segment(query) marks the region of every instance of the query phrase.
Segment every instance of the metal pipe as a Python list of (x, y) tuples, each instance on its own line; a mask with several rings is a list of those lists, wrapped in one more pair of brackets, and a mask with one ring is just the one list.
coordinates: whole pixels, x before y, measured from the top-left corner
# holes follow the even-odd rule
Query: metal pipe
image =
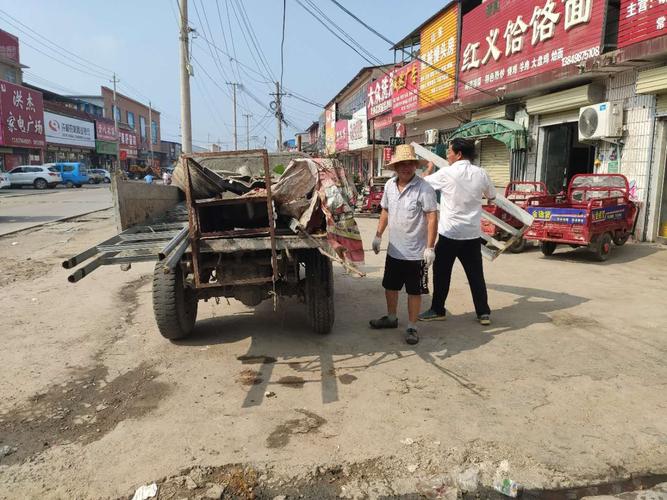
[(164, 262), (164, 270), (165, 274), (173, 272), (176, 267), (190, 244), (189, 239), (186, 238), (182, 240), (178, 246), (168, 255)]
[(106, 253), (102, 254), (98, 257), (84, 266), (80, 268), (68, 277), (68, 281), (71, 283), (75, 283), (82, 279), (86, 276), (90, 274), (96, 269), (101, 266), (105, 264), (108, 257), (112, 257), (116, 255), (116, 253)]
[(70, 269), (76, 266), (94, 256), (99, 253), (97, 246), (108, 245), (113, 244), (121, 240), (121, 235), (116, 235), (88, 249), (73, 257), (62, 262), (62, 266), (66, 269)]
[(165, 259), (179, 244), (183, 239), (188, 237), (189, 231), (189, 227), (185, 227), (180, 231), (169, 241), (158, 255), (158, 259), (161, 261)]

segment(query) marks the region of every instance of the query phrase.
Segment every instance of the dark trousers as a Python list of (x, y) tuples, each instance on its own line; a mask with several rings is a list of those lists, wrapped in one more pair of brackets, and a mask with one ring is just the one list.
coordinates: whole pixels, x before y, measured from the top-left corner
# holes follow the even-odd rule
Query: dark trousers
[(478, 316), (490, 313), (483, 271), (481, 248), (481, 242), (480, 238), (468, 240), (455, 240), (439, 235), (438, 241), (435, 248), (435, 260), (433, 270), (434, 289), (431, 309), (438, 314), (445, 314), (445, 302), (449, 291), (453, 266), (457, 257), (462, 265), (467, 277), (472, 295), (476, 312)]

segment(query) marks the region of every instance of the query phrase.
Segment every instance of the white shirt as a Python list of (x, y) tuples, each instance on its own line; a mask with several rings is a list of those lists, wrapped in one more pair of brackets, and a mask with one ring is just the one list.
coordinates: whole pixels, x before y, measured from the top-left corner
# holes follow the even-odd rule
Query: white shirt
[(416, 174), (400, 193), (397, 184), (397, 177), (393, 177), (386, 183), (380, 207), (388, 211), (389, 244), (387, 254), (394, 259), (407, 260), (422, 260), (428, 237), (428, 225), (426, 214), (437, 210), (437, 203), (436, 194), (433, 188)]
[(482, 168), (471, 164), (468, 160), (462, 160), (454, 163), (448, 167), (423, 178), (436, 190), (441, 191), (440, 210), (440, 216), (438, 226), (438, 233), (450, 239), (462, 240), (475, 239), (481, 237), (481, 228), (480, 223), (482, 208), (482, 198), (483, 194), (487, 199), (495, 199), (496, 191), (487, 174)]

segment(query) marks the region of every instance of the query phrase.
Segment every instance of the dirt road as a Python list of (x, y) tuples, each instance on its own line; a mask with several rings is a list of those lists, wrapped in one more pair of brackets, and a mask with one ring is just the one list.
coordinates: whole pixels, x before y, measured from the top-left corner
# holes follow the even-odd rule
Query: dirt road
[[(99, 213), (87, 219), (59, 224), (0, 239), (3, 303), (0, 319), (0, 445), (13, 453), (0, 458), (0, 498), (113, 498), (131, 495), (138, 486), (158, 480), (161, 498), (204, 498), (219, 493), (258, 498), (300, 494), (307, 498), (377, 498), (440, 492), (443, 499), (461, 489), (488, 488), (500, 470), (530, 490), (552, 489), (648, 474), (667, 474), (667, 338), (664, 333), (667, 322), (667, 251), (647, 244), (616, 248), (609, 262), (600, 265), (581, 252), (559, 252), (547, 259), (537, 251), (505, 256), (486, 266), (493, 316), (491, 328), (476, 324), (462, 269), (456, 268), (447, 322), (422, 325), (420, 343), (413, 348), (403, 343), (401, 331), (370, 331), (366, 326), (369, 318), (384, 312), (380, 282), (384, 256), (367, 252), (367, 278), (353, 278), (336, 267), (336, 324), (330, 336), (317, 337), (308, 330), (303, 306), (286, 300), (277, 315), (266, 302), (253, 311), (236, 302), (201, 303), (197, 333), (186, 342), (170, 343), (160, 337), (153, 322), (150, 285), (151, 264), (141, 264), (126, 272), (104, 267), (74, 286), (68, 283), (59, 261), (115, 233), (110, 214)], [(377, 221), (361, 220), (367, 243)], [(407, 315), (402, 299), (401, 320)]]

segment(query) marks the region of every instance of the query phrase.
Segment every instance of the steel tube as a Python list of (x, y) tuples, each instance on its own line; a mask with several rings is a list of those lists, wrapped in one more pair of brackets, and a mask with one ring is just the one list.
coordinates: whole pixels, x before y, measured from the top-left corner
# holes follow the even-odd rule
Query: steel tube
[(98, 257), (84, 266), (78, 269), (72, 274), (68, 278), (69, 283), (75, 283), (82, 279), (91, 273), (100, 266), (105, 264), (108, 257), (112, 257), (116, 255), (115, 253), (111, 254), (103, 254)]
[(161, 261), (165, 259), (182, 241), (182, 240), (187, 238), (189, 231), (189, 227), (185, 227), (180, 231), (169, 241), (158, 255), (158, 259)]
[(164, 261), (164, 267), (165, 273), (173, 272), (176, 267), (189, 246), (190, 243), (188, 238), (184, 238), (179, 244), (168, 256)]

